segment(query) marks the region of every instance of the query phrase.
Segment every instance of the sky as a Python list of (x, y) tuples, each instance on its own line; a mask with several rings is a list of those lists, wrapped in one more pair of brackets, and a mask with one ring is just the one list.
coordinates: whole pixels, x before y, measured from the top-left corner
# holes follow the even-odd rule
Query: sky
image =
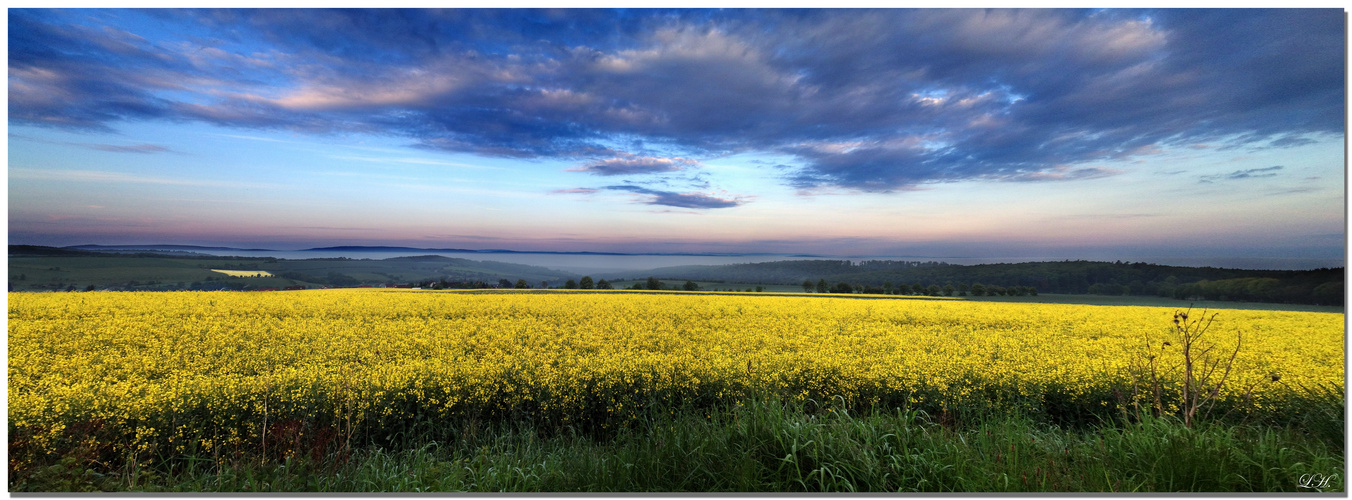
[(1346, 248), (1346, 19), (1342, 9), (990, 10), (658, 9), (240, 10), (8, 9), (8, 236), (11, 244), (180, 244), (288, 249), (341, 245), (610, 252), (762, 252), (831, 255), (1143, 259), (1153, 256), (1341, 259)]

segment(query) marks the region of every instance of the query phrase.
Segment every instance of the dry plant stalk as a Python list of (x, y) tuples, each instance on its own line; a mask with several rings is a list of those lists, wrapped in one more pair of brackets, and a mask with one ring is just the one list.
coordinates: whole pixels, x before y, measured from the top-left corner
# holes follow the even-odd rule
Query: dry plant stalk
[[(1219, 312), (1208, 315), (1205, 310), (1199, 317), (1190, 319), (1191, 308), (1184, 312), (1174, 312), (1173, 342), (1164, 339), (1156, 347), (1149, 336), (1145, 337), (1146, 353), (1143, 361), (1139, 358), (1134, 358), (1132, 368), (1135, 373), (1133, 400), (1138, 401), (1142, 380), (1148, 378), (1153, 415), (1159, 417), (1164, 411), (1165, 381), (1173, 375), (1182, 379), (1180, 410), (1185, 426), (1191, 428), (1198, 417), (1199, 410), (1210, 411), (1231, 375), (1236, 357), (1242, 346), (1242, 332), (1236, 331), (1236, 342), (1233, 350), (1216, 350), (1218, 346), (1205, 337)], [(1181, 348), (1181, 360), (1168, 364), (1166, 355), (1171, 347)]]

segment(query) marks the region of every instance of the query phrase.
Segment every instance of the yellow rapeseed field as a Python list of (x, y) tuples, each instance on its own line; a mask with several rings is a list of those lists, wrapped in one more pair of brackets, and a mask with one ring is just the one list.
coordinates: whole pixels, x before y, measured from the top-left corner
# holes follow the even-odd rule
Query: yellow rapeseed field
[[(975, 401), (1041, 401), (1050, 399), (1102, 406), (1131, 380), (1129, 370), (1149, 337), (1157, 344), (1171, 332), (1174, 309), (949, 301), (634, 293), (622, 291), (583, 293), (469, 293), (402, 290), (317, 290), (293, 292), (112, 292), (9, 295), (9, 420), (28, 445), (40, 448), (77, 437), (70, 429), (97, 429), (123, 438), (115, 445), (130, 450), (169, 446), (209, 451), (228, 444), (255, 443), (282, 423), (303, 422), (311, 428), (389, 427), (459, 416), (518, 416), (564, 422), (635, 416), (678, 406), (731, 403), (755, 391), (827, 404), (962, 404)], [(1286, 394), (1317, 385), (1344, 387), (1344, 314), (1224, 310), (1208, 333), (1224, 350), (1241, 330), (1244, 342), (1226, 398), (1253, 386), (1256, 405), (1280, 406)]]
[(211, 269), (211, 271), (225, 274), (234, 277), (268, 277), (273, 276), (270, 272), (257, 270), (233, 270)]

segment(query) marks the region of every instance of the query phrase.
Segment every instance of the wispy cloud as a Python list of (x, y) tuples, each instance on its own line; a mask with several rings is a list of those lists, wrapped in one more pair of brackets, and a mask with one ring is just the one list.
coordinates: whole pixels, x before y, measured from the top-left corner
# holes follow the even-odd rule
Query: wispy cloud
[(10, 168), (9, 179), (14, 179), (80, 182), (148, 184), (222, 188), (252, 188), (267, 189), (281, 187), (271, 184), (172, 178), (144, 176), (117, 172), (90, 170), (46, 170), (23, 168)]
[(592, 194), (598, 192), (598, 189), (590, 188), (572, 188), (570, 189), (559, 189), (550, 191), (551, 193), (558, 194)]
[[(421, 182), (417, 183), (384, 183), (380, 185), (404, 191), (419, 191), (426, 192), (489, 196), (504, 198), (517, 198), (522, 199), (539, 198), (547, 195), (539, 192), (529, 191), (496, 190), (470, 187), (460, 187), (430, 184)], [(492, 207), (485, 207), (484, 210), (496, 210)]]
[(1282, 148), (1295, 147), (1314, 143), (1315, 141), (1307, 137), (1299, 136), (1285, 136), (1271, 142), (1269, 147), (1278, 148)]
[(418, 165), (442, 166), (483, 170), (501, 170), (503, 168), (464, 163), (424, 158), (408, 157), (382, 157), (344, 156), (334, 155), (329, 158), (344, 160), (377, 163), (394, 163)]
[(224, 137), (257, 141), (280, 143), (295, 143), (292, 141), (288, 141), (280, 139), (256, 136), (239, 135), (229, 134), (214, 134)]
[(652, 205), (660, 205), (681, 208), (702, 209), (725, 208), (735, 207), (745, 203), (741, 200), (722, 198), (702, 193), (680, 193), (668, 191), (655, 190), (632, 185), (618, 185), (601, 188), (606, 190), (625, 191), (640, 194), (646, 197), (641, 203)]
[(1221, 174), (1201, 176), (1199, 182), (1204, 183), (1212, 183), (1219, 180), (1236, 180), (1254, 178), (1261, 178), (1276, 177), (1279, 171), (1284, 169), (1283, 165), (1270, 167), (1240, 170), (1225, 174)]
[(109, 152), (129, 153), (150, 154), (156, 153), (171, 152), (172, 150), (166, 147), (152, 144), (126, 145), (91, 144), (86, 147), (97, 150)]
[(1095, 213), (1093, 214), (1082, 214), (1062, 216), (1061, 218), (1072, 219), (1119, 219), (1123, 220), (1151, 218), (1161, 217), (1165, 215), (1160, 213)]
[(692, 166), (699, 163), (694, 160), (679, 157), (673, 158), (664, 158), (630, 155), (594, 161), (575, 168), (565, 169), (571, 172), (585, 172), (603, 176), (636, 175), (677, 171), (684, 170), (686, 166)]
[(1324, 191), (1324, 189), (1319, 187), (1295, 187), (1297, 188), (1281, 189), (1267, 191), (1266, 194), (1271, 195), (1301, 194), (1308, 193), (1312, 193)]
[(1074, 168), (1066, 166), (1058, 166), (1047, 170), (1041, 171), (1021, 173), (996, 177), (1002, 180), (1018, 182), (1065, 181), (1095, 179), (1113, 176), (1121, 174), (1123, 170), (1103, 167), (1094, 167)]
[(110, 152), (147, 154), (173, 152), (173, 150), (165, 146), (153, 144), (121, 145), (91, 143), (81, 142), (59, 141), (44, 139), (20, 134), (10, 133), (8, 136), (13, 139), (52, 145), (73, 146), (102, 151)]
[[(357, 178), (408, 183), (427, 182), (428, 178), (424, 176), (408, 175), (394, 175), (364, 171), (308, 171), (306, 175), (324, 176), (346, 178)], [(437, 176), (436, 183), (470, 183), (475, 180), (464, 178), (450, 178)]]
[(317, 230), (334, 231), (357, 232), (363, 232), (368, 233), (378, 231), (382, 228), (366, 227), (347, 227), (325, 226), (294, 226), (287, 229), (300, 230)]

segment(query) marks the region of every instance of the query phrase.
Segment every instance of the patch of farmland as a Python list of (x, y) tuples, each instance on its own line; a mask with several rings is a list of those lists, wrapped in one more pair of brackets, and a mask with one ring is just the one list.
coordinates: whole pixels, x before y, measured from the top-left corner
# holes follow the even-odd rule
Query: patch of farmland
[(257, 270), (233, 270), (211, 269), (211, 271), (228, 275), (232, 277), (270, 277), (274, 275), (270, 272)]

